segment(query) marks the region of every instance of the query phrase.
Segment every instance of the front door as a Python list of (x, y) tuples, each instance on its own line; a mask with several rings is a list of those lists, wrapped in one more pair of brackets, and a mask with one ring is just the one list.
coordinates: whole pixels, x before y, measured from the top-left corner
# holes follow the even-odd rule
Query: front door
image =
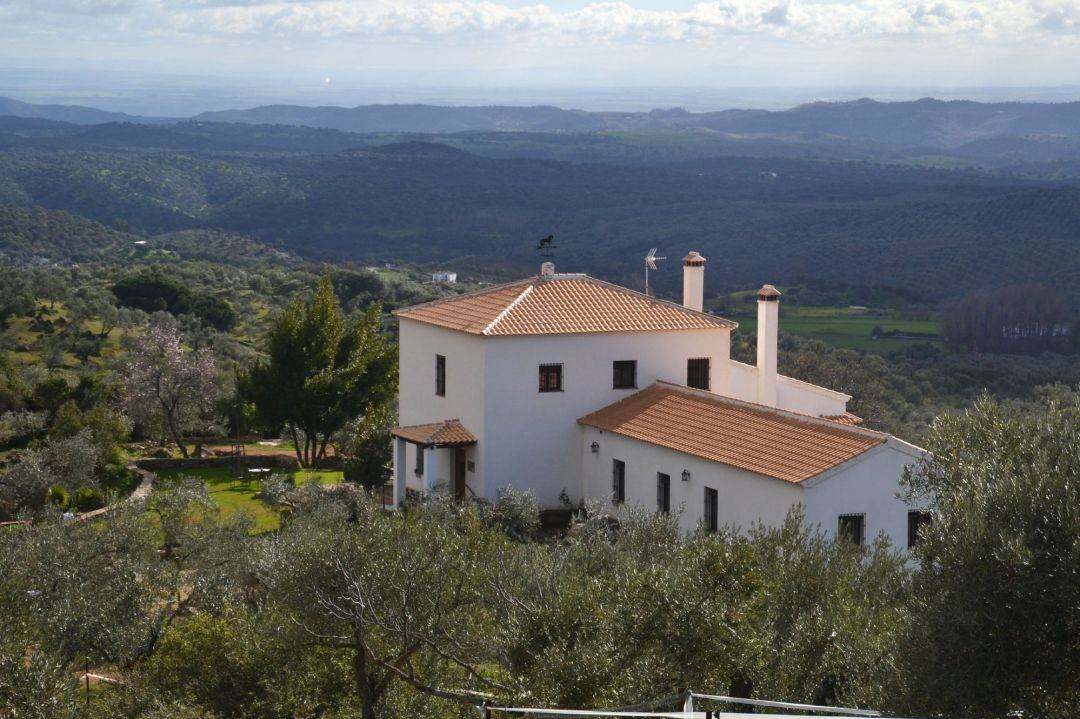
[(454, 466), (453, 479), (454, 495), (457, 500), (464, 500), (466, 497), (466, 449), (462, 447), (454, 448)]

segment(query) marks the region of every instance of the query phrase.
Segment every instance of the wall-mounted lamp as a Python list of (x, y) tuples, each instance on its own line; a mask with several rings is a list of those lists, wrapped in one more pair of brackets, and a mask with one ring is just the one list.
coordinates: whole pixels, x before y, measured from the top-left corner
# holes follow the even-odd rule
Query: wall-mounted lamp
[(681, 474), (682, 482), (689, 482), (691, 478), (691, 474), (688, 469), (684, 469)]
[(599, 452), (600, 446), (598, 442), (597, 441), (593, 441), (590, 446), (591, 451), (595, 454)]

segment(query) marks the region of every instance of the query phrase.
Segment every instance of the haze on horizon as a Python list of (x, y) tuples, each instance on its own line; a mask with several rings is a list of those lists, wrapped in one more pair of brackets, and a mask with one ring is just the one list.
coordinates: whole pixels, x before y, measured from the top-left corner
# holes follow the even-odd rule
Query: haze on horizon
[(593, 109), (634, 109), (678, 105), (703, 110), (734, 106), (780, 107), (815, 99), (848, 99), (865, 94), (883, 99), (906, 99), (926, 95), (994, 100), (1076, 100), (1076, 67), (1080, 66), (1080, 0), (628, 0), (624, 2), (496, 0), (277, 0), (8, 0), (0, 5), (0, 94), (32, 102), (72, 102), (142, 113), (179, 114), (272, 102), (351, 105), (372, 102), (555, 104)]

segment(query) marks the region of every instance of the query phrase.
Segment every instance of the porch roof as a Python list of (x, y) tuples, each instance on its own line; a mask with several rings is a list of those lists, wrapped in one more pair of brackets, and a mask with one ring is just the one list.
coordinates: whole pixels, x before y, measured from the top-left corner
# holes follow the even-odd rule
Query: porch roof
[(391, 435), (412, 443), (425, 446), (446, 447), (471, 446), (476, 444), (479, 440), (457, 419), (450, 419), (435, 423), (395, 427), (391, 429)]

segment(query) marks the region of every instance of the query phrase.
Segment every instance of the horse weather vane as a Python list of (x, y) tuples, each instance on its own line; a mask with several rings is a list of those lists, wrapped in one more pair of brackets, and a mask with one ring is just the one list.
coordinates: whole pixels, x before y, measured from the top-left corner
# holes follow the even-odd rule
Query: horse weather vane
[(557, 247), (554, 243), (554, 235), (549, 235), (539, 241), (536, 248), (540, 255), (545, 261), (549, 261), (553, 260)]
[(644, 259), (645, 269), (645, 293), (648, 297), (650, 295), (649, 286), (649, 270), (657, 270), (656, 261), (668, 259), (667, 257), (661, 256), (660, 257), (656, 256), (657, 248), (654, 247), (650, 249)]

